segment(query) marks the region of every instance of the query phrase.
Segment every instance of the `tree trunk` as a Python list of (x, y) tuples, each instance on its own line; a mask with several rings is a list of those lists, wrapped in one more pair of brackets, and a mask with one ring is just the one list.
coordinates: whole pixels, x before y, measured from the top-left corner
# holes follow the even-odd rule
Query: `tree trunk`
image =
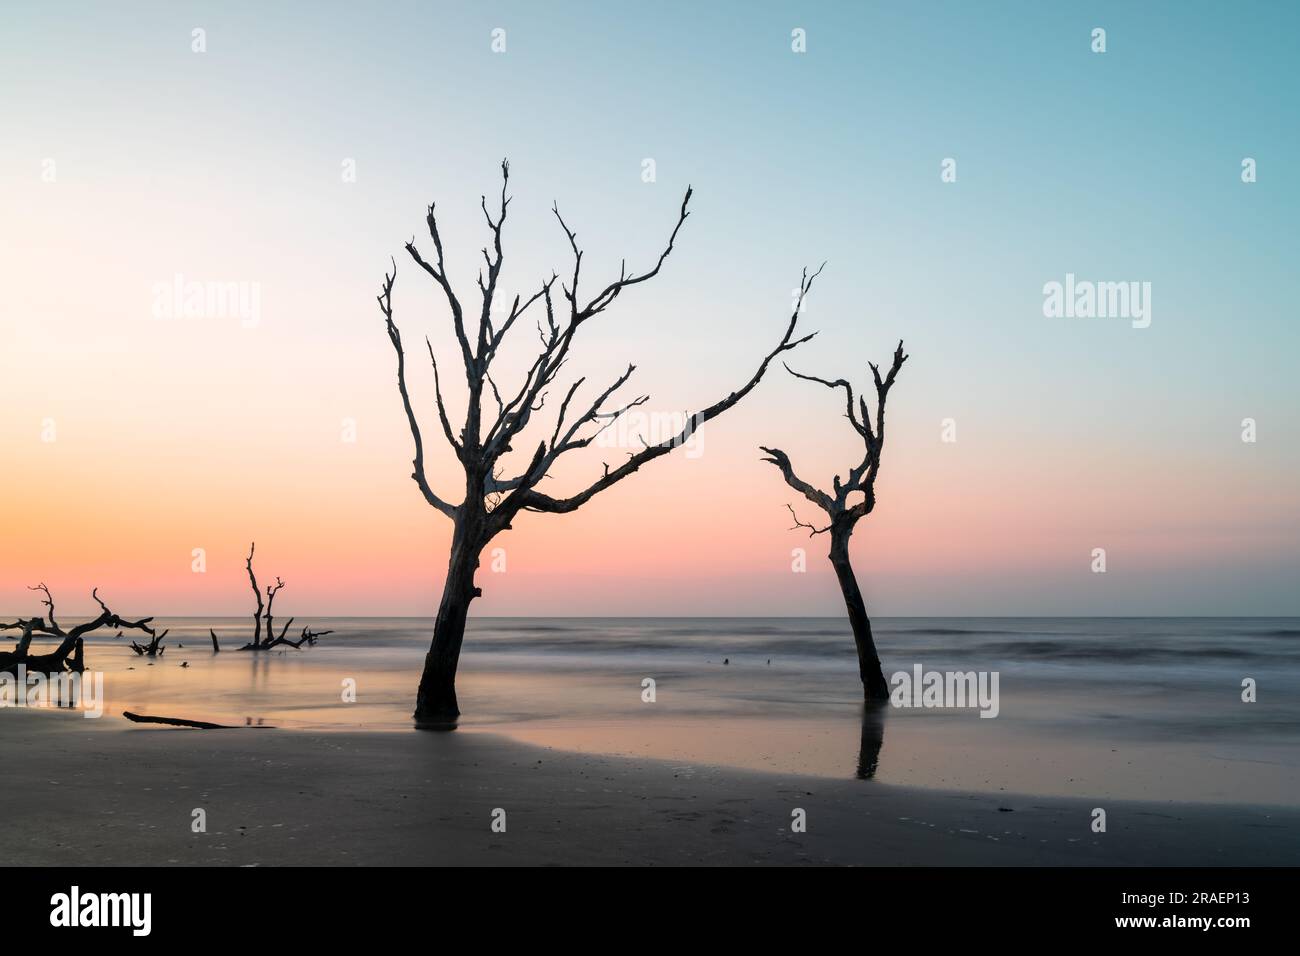
[(833, 533), (830, 559), (835, 570), (846, 605), (858, 655), (859, 669), (865, 701), (887, 701), (889, 697), (889, 687), (884, 677), (863, 598), (848, 556), (848, 535), (837, 536)]
[(478, 566), (479, 549), (466, 541), (458, 528), (453, 544), (443, 595), (436, 618), (433, 638), (419, 685), (414, 720), (418, 729), (448, 729), (454, 727), (460, 713), (455, 688), (455, 680), (470, 604), (482, 591), (474, 585), (474, 576)]

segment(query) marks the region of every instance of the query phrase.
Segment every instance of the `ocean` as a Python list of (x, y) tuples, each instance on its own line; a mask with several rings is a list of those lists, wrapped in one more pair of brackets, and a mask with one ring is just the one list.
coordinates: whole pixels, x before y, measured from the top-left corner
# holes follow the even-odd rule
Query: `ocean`
[[(887, 679), (897, 671), (996, 673), (997, 716), (986, 720), (975, 707), (863, 709), (850, 628), (844, 619), (674, 618), (475, 618), (467, 633), (458, 682), (463, 732), (495, 732), (543, 746), (667, 761), (683, 776), (736, 767), (951, 790), (1128, 799), (1298, 805), (1300, 789), (1300, 618), (882, 618), (873, 622)], [(294, 625), (334, 630), (314, 647), (254, 653), (236, 651), (250, 633), (246, 618), (159, 619), (170, 630), (163, 657), (151, 662), (132, 653), (127, 636), (95, 635), (86, 646), (87, 668), (104, 673), (106, 719), (123, 711), (314, 731), (409, 731), (414, 692), (432, 628), (429, 619), (301, 619)], [(223, 653), (212, 654), (209, 627), (222, 637)], [(1254, 701), (1243, 700), (1243, 681), (1253, 686)], [(153, 732), (122, 721), (123, 732)], [(68, 711), (51, 719), (80, 719)]]

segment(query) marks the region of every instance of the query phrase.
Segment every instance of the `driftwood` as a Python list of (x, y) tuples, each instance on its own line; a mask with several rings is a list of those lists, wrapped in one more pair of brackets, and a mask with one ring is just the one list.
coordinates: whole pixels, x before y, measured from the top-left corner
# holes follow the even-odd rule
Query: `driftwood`
[[(15, 651), (0, 651), (0, 672), (16, 672), (18, 665), (24, 665), (28, 671), (48, 673), (69, 670), (80, 672), (85, 669), (83, 636), (104, 627), (139, 630), (149, 635), (154, 646), (161, 639), (151, 627), (152, 617), (131, 621), (122, 618), (110, 610), (97, 594), (97, 589), (92, 590), (92, 596), (101, 609), (101, 613), (93, 619), (77, 625), (65, 631), (57, 620), (54, 600), (48, 587), (43, 583), (28, 588), (43, 593), (42, 603), (47, 609), (46, 616), (23, 619), (8, 623), (0, 622), (0, 630), (19, 630)], [(52, 653), (39, 654), (31, 653), (31, 645), (36, 635), (45, 635), (59, 639), (60, 643)]]
[(304, 643), (310, 645), (314, 645), (317, 639), (326, 635), (333, 633), (333, 630), (316, 631), (312, 631), (310, 627), (304, 627), (299, 641), (292, 646), (300, 647)]
[(877, 365), (869, 363), (877, 396), (875, 420), (873, 424), (866, 399), (855, 395), (851, 384), (843, 379), (829, 380), (799, 373), (785, 366), (792, 376), (845, 392), (847, 420), (864, 444), (864, 457), (848, 471), (847, 480), (842, 483), (839, 475), (834, 476), (831, 494), (817, 488), (797, 476), (787, 454), (779, 449), (760, 446), (767, 457), (763, 460), (777, 467), (788, 485), (826, 514), (828, 522), (823, 528), (800, 520), (792, 505), (787, 505), (794, 520), (794, 528), (809, 530), (810, 536), (828, 534), (830, 539), (829, 557), (840, 585), (854, 636), (865, 700), (873, 703), (889, 699), (889, 688), (883, 674), (864, 601), (849, 558), (849, 539), (858, 521), (873, 511), (876, 503), (875, 482), (879, 472), (885, 435), (885, 413), (887, 396), (907, 356), (900, 339), (890, 368), (883, 378)]
[(134, 641), (131, 642), (131, 648), (138, 655), (151, 657), (158, 657), (162, 656), (166, 648), (162, 647), (162, 641), (170, 629), (164, 629), (161, 633), (153, 634), (150, 641), (146, 644), (141, 644)]
[[(264, 651), (283, 645), (298, 649), (305, 645), (314, 645), (318, 638), (333, 632), (329, 630), (315, 632), (305, 626), (300, 637), (296, 642), (285, 635), (295, 619), (291, 616), (283, 625), (278, 636), (274, 634), (273, 602), (279, 591), (285, 586), (285, 582), (277, 576), (275, 586), (266, 586), (264, 602), (262, 591), (259, 587), (253, 566), (253, 559), (255, 552), (255, 541), (250, 546), (250, 552), (246, 560), (246, 568), (256, 604), (253, 614), (254, 633), (251, 641), (237, 649), (241, 651)], [(210, 632), (214, 653), (220, 653), (219, 638), (211, 627)]]
[(128, 711), (123, 713), (124, 717), (131, 722), (140, 723), (151, 723), (200, 729), (275, 729), (269, 725), (248, 725), (244, 728), (236, 725), (226, 725), (209, 722), (158, 716), (136, 714)]
[[(559, 276), (554, 273), (529, 295), (497, 296), (503, 261), (503, 229), (511, 200), (507, 193), (509, 165), (503, 161), (500, 200), (494, 215), (483, 196), (480, 203), (489, 233), (478, 284), (482, 304), (461, 302), (445, 264), (443, 240), (432, 203), (424, 217), (435, 254), (426, 260), (411, 241), (404, 246), (414, 264), (435, 282), (447, 306), (460, 362), (464, 366), (465, 423), (454, 429), (443, 396), (443, 382), (432, 346), (426, 339), (432, 371), (433, 396), (440, 432), (463, 470), (463, 500), (457, 504), (438, 495), (427, 481), (421, 428), (407, 387), (405, 351), (391, 301), (398, 265), (386, 274), (377, 299), (396, 358), (397, 386), (414, 445), (412, 477), (425, 501), (454, 524), (447, 575), (413, 715), (418, 726), (443, 727), (459, 716), (455, 679), (470, 604), (483, 593), (474, 582), (482, 551), (495, 536), (509, 529), (519, 512), (568, 513), (688, 441), (696, 429), (732, 408), (754, 389), (775, 357), (812, 337), (795, 337), (796, 324), (812, 280), (805, 271), (793, 312), (778, 343), (763, 355), (752, 375), (719, 400), (690, 416), (681, 432), (656, 443), (645, 442), (614, 468), (607, 463), (596, 479), (571, 495), (558, 497), (540, 490), (562, 456), (583, 448), (650, 397), (614, 398), (636, 370), (632, 364), (608, 386), (574, 403), (583, 376), (564, 389), (555, 384), (582, 326), (609, 308), (626, 291), (659, 275), (687, 218), (692, 189), (687, 188), (668, 241), (650, 267), (638, 273), (623, 265), (616, 279), (595, 285), (594, 292), (580, 289), (585, 254), (556, 206), (552, 208), (572, 261), (572, 276), (560, 284), (562, 298), (552, 293)], [(541, 344), (518, 389), (499, 390), (493, 368), (506, 335), (532, 308)], [(541, 411), (552, 388), (562, 395), (553, 425), (529, 439), (523, 432)]]

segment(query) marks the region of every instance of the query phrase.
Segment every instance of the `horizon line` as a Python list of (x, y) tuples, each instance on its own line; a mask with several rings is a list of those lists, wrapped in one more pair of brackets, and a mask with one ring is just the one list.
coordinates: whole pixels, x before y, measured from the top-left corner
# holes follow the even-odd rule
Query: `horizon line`
[[(1300, 613), (1286, 614), (1205, 614), (1199, 615), (1177, 614), (1108, 614), (1090, 615), (1068, 614), (1040, 614), (1032, 615), (1002, 614), (930, 615), (918, 614), (873, 616), (873, 620), (1201, 620), (1300, 619)], [(489, 615), (471, 616), (468, 620), (657, 620), (848, 620), (843, 614), (814, 615), (625, 615), (537, 614), (533, 615)], [(339, 619), (348, 620), (414, 620), (434, 622), (435, 614), (391, 615), (340, 614), (315, 614), (311, 615), (295, 615), (294, 619), (309, 620)], [(250, 614), (157, 614), (149, 616), (149, 620), (247, 620)]]

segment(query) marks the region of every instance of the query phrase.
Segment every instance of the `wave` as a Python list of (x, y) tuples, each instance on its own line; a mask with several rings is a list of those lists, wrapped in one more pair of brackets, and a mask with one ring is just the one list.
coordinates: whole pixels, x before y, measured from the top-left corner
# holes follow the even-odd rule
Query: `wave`
[(1180, 662), (1214, 660), (1244, 660), (1258, 658), (1271, 658), (1275, 655), (1232, 646), (1123, 645), (1107, 642), (1073, 640), (1068, 642), (1036, 641), (994, 642), (980, 646), (979, 650), (986, 653), (1030, 660), (1095, 661), (1102, 663), (1118, 661), (1152, 663)]
[(934, 635), (939, 636), (962, 635), (1009, 635), (1016, 632), (1002, 630), (971, 629), (944, 627), (920, 628), (909, 628), (897, 629), (882, 627), (878, 629), (882, 633)]

